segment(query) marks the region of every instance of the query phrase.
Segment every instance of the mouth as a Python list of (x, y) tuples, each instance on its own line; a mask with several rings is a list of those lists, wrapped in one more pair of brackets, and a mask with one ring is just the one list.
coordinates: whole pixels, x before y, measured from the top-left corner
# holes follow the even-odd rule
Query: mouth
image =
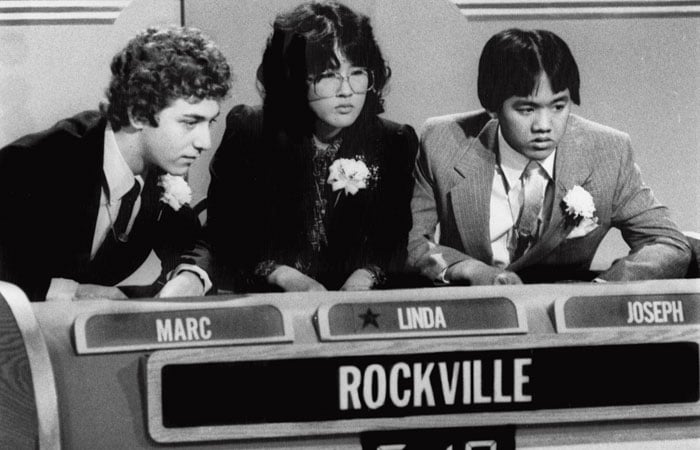
[(349, 104), (343, 104), (335, 107), (336, 111), (342, 114), (347, 114), (353, 111), (354, 107), (353, 105)]
[(554, 144), (553, 140), (552, 140), (548, 138), (537, 138), (532, 140), (531, 139), (531, 144), (535, 149), (544, 150), (550, 149), (553, 145)]

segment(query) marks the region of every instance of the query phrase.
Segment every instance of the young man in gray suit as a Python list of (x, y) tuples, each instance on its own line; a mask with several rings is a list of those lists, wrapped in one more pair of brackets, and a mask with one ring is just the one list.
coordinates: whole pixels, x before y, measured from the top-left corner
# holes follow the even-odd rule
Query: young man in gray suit
[[(629, 135), (571, 114), (571, 103), (579, 104), (579, 69), (566, 43), (550, 31), (509, 29), (494, 35), (487, 43), (479, 60), (478, 95), (484, 110), (429, 119), (424, 127), (415, 173), (416, 180), (412, 202), (413, 226), (409, 236), (409, 266), (434, 282), (477, 285), (570, 280), (618, 281), (683, 277), (691, 255), (688, 243), (669, 217), (668, 210), (657, 202), (633, 160)], [(619, 228), (631, 251), (601, 274), (588, 270), (598, 246), (610, 227)]]

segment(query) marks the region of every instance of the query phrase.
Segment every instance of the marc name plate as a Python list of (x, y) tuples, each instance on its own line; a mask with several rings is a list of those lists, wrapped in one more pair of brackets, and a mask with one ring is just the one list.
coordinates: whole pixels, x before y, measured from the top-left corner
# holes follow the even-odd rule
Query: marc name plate
[(206, 307), (194, 309), (158, 309), (133, 312), (87, 313), (77, 317), (74, 326), (76, 349), (79, 354), (137, 351), (166, 348), (212, 346), (288, 342), (293, 341), (293, 334), (291, 326), (277, 307), (265, 304), (260, 305), (221, 307)]

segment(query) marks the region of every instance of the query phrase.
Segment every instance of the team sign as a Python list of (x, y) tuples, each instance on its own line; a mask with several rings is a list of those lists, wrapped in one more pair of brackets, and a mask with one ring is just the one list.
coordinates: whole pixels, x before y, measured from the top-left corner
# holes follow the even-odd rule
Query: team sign
[(526, 350), (517, 350), (389, 355), (377, 355), (250, 361), (165, 364), (160, 371), (163, 423), (166, 427), (182, 427), (327, 420), (482, 412), (488, 412), (689, 402), (697, 402), (700, 397), (698, 343), (679, 343), (581, 347), (538, 348)]
[(700, 294), (669, 294), (657, 295), (632, 295), (572, 297), (562, 301), (557, 301), (555, 305), (558, 330), (587, 328), (616, 327), (695, 325), (700, 324)]

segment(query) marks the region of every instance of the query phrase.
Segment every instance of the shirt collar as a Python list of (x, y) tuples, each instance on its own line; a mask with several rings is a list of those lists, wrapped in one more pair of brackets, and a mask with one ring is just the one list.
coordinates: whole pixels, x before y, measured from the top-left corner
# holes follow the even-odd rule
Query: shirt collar
[[(501, 170), (507, 181), (509, 187), (515, 186), (519, 181), (522, 173), (530, 160), (526, 157), (515, 150), (510, 146), (504, 137), (500, 125), (498, 129), (499, 157)], [(550, 180), (553, 180), (556, 149), (551, 154), (540, 163)]]
[(109, 202), (112, 203), (120, 199), (132, 188), (134, 181), (138, 181), (143, 187), (143, 180), (141, 176), (135, 176), (126, 162), (118, 146), (114, 132), (108, 122), (105, 131), (104, 144), (103, 170), (107, 186), (107, 197)]

